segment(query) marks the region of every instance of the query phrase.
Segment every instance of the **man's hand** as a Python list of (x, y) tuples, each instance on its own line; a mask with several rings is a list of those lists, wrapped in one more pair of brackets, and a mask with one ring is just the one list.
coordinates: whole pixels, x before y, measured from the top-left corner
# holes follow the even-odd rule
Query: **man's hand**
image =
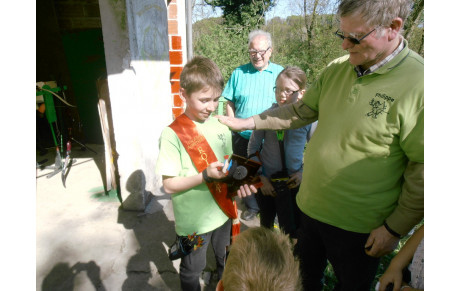
[(262, 175), (260, 175), (261, 182), (264, 184), (260, 187), (260, 188), (263, 195), (276, 197), (276, 193), (275, 189), (268, 178)]
[(217, 115), (216, 118), (218, 118), (221, 123), (227, 126), (231, 129), (235, 131), (251, 130), (255, 129), (255, 126), (254, 119), (251, 117), (245, 119), (241, 119), (227, 116)]
[(252, 193), (257, 193), (257, 188), (253, 185), (243, 184), (245, 185), (240, 186), (240, 187), (237, 191), (238, 198), (239, 197), (241, 198), (252, 195)]
[(398, 243), (399, 239), (388, 232), (386, 228), (382, 225), (371, 232), (367, 241), (365, 245), (365, 251), (367, 255), (374, 257), (380, 257), (387, 254), (392, 252), (396, 247)]

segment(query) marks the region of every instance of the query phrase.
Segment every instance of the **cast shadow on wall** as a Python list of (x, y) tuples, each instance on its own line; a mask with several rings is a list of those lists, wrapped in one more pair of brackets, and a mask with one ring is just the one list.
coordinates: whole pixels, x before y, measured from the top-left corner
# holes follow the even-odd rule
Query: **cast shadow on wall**
[[(142, 170), (137, 170), (127, 179), (126, 188), (131, 194), (126, 199), (139, 199), (139, 195), (143, 195), (142, 200), (147, 201), (147, 205), (146, 211), (142, 212), (138, 211), (125, 211), (121, 205), (118, 211), (118, 223), (122, 224), (127, 229), (132, 229), (139, 244), (139, 248), (136, 254), (129, 259), (126, 270), (127, 278), (123, 284), (121, 290), (163, 290), (165, 287), (171, 290), (180, 290), (179, 276), (173, 264), (169, 259), (166, 248), (174, 242), (175, 238), (175, 232), (174, 221), (170, 221), (163, 209), (165, 204), (171, 203), (169, 195), (155, 196), (149, 191), (145, 191), (145, 176)], [(155, 277), (151, 274), (157, 274), (162, 278)]]

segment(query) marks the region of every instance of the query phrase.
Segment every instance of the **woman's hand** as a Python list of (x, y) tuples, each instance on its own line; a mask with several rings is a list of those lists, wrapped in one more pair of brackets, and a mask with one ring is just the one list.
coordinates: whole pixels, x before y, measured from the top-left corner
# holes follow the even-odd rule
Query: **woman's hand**
[(288, 188), (292, 189), (298, 187), (300, 184), (302, 180), (302, 173), (299, 171), (290, 175), (290, 177), (288, 181), (287, 182)]
[(263, 184), (260, 189), (261, 189), (262, 194), (267, 196), (271, 196), (275, 197), (277, 195), (275, 189), (268, 178), (262, 175), (260, 175), (260, 178)]
[(393, 289), (394, 290), (400, 290), (401, 285), (402, 286), (403, 282), (402, 280), (403, 276), (401, 268), (396, 267), (391, 265), (391, 262), (390, 265), (382, 276), (381, 276), (379, 280), (380, 284), (379, 289), (378, 291), (385, 291), (388, 284), (392, 283), (394, 284)]

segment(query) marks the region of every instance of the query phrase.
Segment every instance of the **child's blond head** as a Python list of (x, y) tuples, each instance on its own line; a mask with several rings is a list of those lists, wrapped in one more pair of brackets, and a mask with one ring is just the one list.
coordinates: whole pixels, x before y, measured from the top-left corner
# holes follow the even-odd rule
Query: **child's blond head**
[(231, 247), (228, 259), (226, 263), (222, 279), (223, 287), (225, 291), (243, 290), (248, 291), (253, 290), (276, 291), (280, 290), (287, 291), (292, 291), (301, 290), (301, 284), (299, 266), (299, 262), (295, 258), (292, 251), (292, 246), (287, 235), (267, 229), (263, 227), (254, 227), (246, 230), (239, 234)]

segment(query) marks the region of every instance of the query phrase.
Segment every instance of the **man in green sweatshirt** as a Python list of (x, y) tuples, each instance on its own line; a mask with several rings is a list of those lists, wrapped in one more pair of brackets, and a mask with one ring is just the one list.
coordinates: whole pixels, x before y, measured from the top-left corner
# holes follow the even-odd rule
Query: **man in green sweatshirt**
[(342, 46), (349, 54), (333, 61), (329, 64), (299, 102), (244, 119), (219, 116), (220, 121), (235, 130), (256, 129), (277, 129), (296, 128), (318, 120), (318, 127), (305, 152), (303, 178), (297, 198), (297, 203), (303, 214), (296, 251), (300, 259), (303, 283), (305, 290), (321, 290), (324, 269), (329, 259), (338, 280), (337, 290), (369, 290), (377, 269), (380, 257), (392, 251), (401, 236), (409, 232), (424, 216), (424, 59), (408, 48), (408, 43), (400, 34), (410, 10), (410, 0), (369, 1), (343, 0), (337, 10), (341, 25), (335, 34), (342, 39)]

